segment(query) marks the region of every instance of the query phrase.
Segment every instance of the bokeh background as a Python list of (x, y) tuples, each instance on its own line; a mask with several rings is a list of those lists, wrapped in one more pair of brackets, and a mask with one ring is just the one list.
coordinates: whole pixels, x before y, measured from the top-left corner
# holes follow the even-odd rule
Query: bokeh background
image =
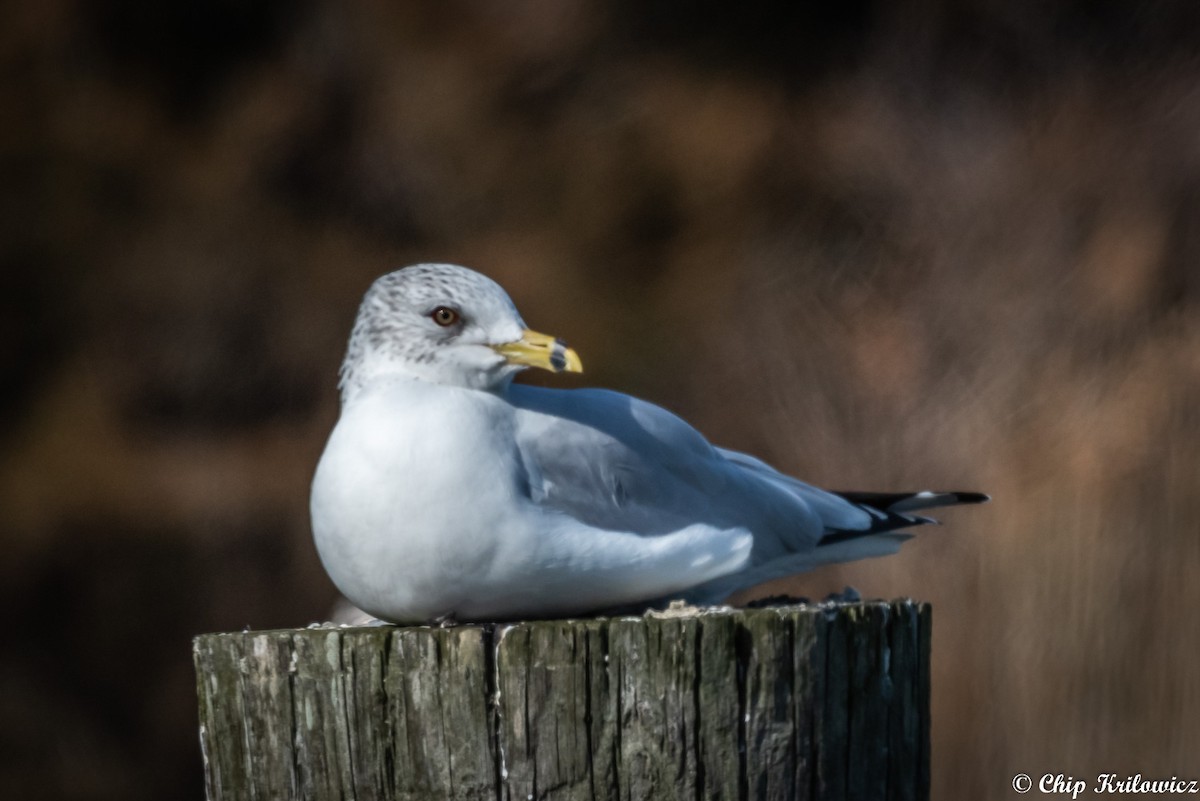
[(303, 625), (325, 617), (336, 596), (310, 545), (306, 498), (313, 467), (337, 414), (336, 372), (359, 297), (376, 274), (423, 259), (466, 262), (505, 284), (532, 326), (567, 337), (585, 359), (585, 382), (639, 394), (684, 415), (720, 445), (749, 450), (812, 482), (841, 489), (977, 488), (994, 494), (991, 506), (952, 511), (894, 558), (816, 572), (774, 587), (817, 597), (850, 583), (869, 597), (914, 596), (934, 603), (934, 798), (1010, 798), (1014, 772), (1200, 777), (1200, 12), (1195, 2), (735, 2), (654, 0), (443, 2), (49, 0), (4, 4), (0, 38), (0, 606), (0, 784), (7, 799), (201, 798), (189, 638), (204, 631)]

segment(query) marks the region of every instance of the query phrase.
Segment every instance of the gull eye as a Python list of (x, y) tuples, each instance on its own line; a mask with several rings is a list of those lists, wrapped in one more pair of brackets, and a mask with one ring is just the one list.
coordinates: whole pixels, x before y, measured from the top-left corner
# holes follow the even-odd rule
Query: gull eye
[(432, 311), (430, 315), (431, 319), (440, 326), (445, 327), (452, 326), (460, 320), (460, 314), (455, 310), (449, 307), (443, 306), (439, 306)]

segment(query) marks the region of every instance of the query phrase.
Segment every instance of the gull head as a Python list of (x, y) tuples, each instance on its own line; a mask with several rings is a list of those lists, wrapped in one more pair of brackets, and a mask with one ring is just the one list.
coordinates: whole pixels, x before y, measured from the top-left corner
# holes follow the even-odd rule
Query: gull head
[(359, 309), (341, 371), (342, 402), (373, 381), (391, 377), (412, 378), (442, 385), (494, 391), (505, 387), (516, 372), (530, 366), (555, 371), (581, 372), (580, 358), (562, 340), (527, 329), (509, 296), (496, 282), (468, 268), (447, 264), (418, 264), (383, 275), (370, 286)]

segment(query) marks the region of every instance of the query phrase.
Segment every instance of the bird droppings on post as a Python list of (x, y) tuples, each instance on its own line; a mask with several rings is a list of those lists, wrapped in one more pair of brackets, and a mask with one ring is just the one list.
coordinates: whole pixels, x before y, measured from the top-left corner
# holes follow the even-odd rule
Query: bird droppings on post
[(643, 615), (660, 619), (681, 618), (692, 617), (707, 614), (722, 613), (730, 611), (732, 607), (724, 606), (700, 606), (689, 604), (681, 600), (676, 600), (670, 602), (665, 610), (648, 609)]
[(595, 799), (740, 798), (797, 799), (840, 797), (920, 799), (929, 797), (929, 606), (904, 601), (784, 606), (753, 610), (693, 609), (676, 616), (651, 615), (479, 625), (314, 629), (202, 635), (195, 643), (205, 775), (210, 799), (282, 797), (428, 800), (479, 798)]

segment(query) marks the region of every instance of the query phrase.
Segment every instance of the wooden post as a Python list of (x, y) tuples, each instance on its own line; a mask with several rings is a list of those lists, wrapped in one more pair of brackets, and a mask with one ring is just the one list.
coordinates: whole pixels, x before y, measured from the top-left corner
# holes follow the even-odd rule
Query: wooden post
[(330, 628), (202, 635), (194, 643), (200, 707), (200, 734), (209, 800), (221, 799), (502, 799), (772, 799), (927, 799), (929, 790), (929, 605), (900, 601), (532, 622), (491, 626)]

